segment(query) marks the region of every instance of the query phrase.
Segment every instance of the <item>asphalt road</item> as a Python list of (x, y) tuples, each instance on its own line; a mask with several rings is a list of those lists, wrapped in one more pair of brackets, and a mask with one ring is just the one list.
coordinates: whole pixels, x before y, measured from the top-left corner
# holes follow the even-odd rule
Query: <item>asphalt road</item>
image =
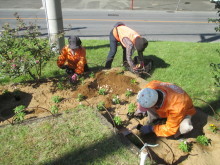
[[(130, 1), (128, 0), (120, 0), (114, 3), (107, 0), (99, 1), (99, 7), (93, 0), (61, 0), (62, 6), (63, 20), (65, 31), (65, 37), (74, 34), (86, 39), (107, 39), (110, 31), (115, 23), (122, 20), (125, 24), (134, 29), (139, 33), (151, 41), (175, 41), (198, 42), (220, 42), (220, 34), (214, 31), (215, 24), (208, 23), (208, 18), (217, 18), (217, 15), (212, 3), (208, 1), (191, 0), (190, 3), (185, 3), (187, 2), (176, 4), (180, 1), (169, 0), (165, 2), (158, 0), (147, 1), (149, 4), (151, 1), (151, 8), (157, 9), (160, 6), (159, 10), (148, 10), (146, 6), (143, 5), (143, 1), (138, 1), (134, 0), (135, 6), (134, 10), (129, 9), (128, 5)], [(12, 2), (18, 2), (14, 0), (0, 1), (4, 1), (0, 8), (0, 26), (7, 22), (14, 25), (15, 23), (13, 13), (16, 12), (27, 22), (35, 22), (39, 25), (44, 36), (47, 36), (47, 28), (44, 10), (42, 6), (41, 0), (35, 1), (31, 0), (27, 1), (22, 0), (17, 3)], [(188, 10), (187, 10), (180, 7), (188, 5)], [(115, 5), (119, 6), (121, 9), (115, 10)], [(142, 6), (142, 8), (140, 10), (137, 10), (137, 6)], [(198, 11), (197, 9), (199, 5), (201, 10), (205, 11)], [(75, 9), (76, 5), (80, 9)], [(108, 5), (108, 10), (104, 9)], [(176, 9), (178, 4), (178, 11)], [(197, 5), (191, 5), (197, 3)]]
[[(159, 10), (166, 11), (213, 11), (215, 5), (208, 0), (61, 0), (61, 4), (63, 9), (78, 9), (82, 10), (86, 9), (101, 10), (131, 10), (129, 9), (138, 10), (148, 10), (146, 11), (152, 10), (161, 11)], [(18, 0), (20, 1), (14, 0), (0, 0), (0, 9), (38, 9), (42, 8), (42, 1), (44, 0)]]

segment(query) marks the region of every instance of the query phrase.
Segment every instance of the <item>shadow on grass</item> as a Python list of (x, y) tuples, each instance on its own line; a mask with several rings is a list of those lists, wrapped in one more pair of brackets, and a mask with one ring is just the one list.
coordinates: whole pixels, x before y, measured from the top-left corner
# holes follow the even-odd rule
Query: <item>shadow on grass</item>
[[(157, 68), (167, 68), (171, 65), (167, 63), (162, 59), (160, 58), (155, 55), (144, 55), (144, 59), (148, 60), (146, 61), (152, 60), (153, 62), (153, 63), (152, 69), (149, 74), (152, 75)], [(146, 76), (142, 76), (143, 79), (144, 77), (144, 79), (150, 76), (148, 76), (148, 75)]]
[(46, 165), (53, 165), (57, 164), (68, 165), (73, 165), (73, 164), (77, 165), (92, 164), (95, 162), (95, 164), (99, 163), (101, 164), (105, 161), (103, 161), (105, 158), (106, 157), (120, 151), (122, 147), (125, 147), (125, 144), (121, 143), (122, 140), (120, 140), (119, 136), (115, 135), (112, 135), (112, 136), (101, 141), (95, 143), (89, 146), (83, 147), (80, 148), (68, 153), (61, 157), (54, 160), (49, 161), (43, 164)]

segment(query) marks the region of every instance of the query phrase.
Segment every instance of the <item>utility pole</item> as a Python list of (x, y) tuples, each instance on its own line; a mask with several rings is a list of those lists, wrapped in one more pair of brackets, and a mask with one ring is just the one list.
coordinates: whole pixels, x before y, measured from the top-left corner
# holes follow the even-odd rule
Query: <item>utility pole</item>
[(42, 0), (43, 6), (45, 9), (46, 19), (47, 23), (48, 33), (50, 41), (51, 46), (54, 45), (56, 46), (56, 50), (58, 50), (60, 51), (63, 47), (65, 43), (64, 39), (64, 35), (61, 33), (65, 32), (63, 30), (63, 22), (62, 13), (61, 4), (60, 0)]

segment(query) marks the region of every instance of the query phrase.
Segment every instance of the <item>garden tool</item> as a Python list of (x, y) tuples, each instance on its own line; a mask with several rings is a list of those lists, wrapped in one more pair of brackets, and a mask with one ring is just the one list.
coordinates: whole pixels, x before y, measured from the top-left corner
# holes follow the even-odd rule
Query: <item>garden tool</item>
[(141, 160), (140, 161), (140, 165), (145, 165), (145, 161), (146, 161), (148, 155), (147, 151), (145, 147), (148, 147), (146, 146), (151, 147), (157, 147), (159, 144), (152, 145), (152, 144), (145, 143), (143, 147), (141, 148), (140, 153), (141, 151), (140, 156)]
[(125, 64), (125, 65), (129, 71), (139, 76), (143, 76), (146, 75), (144, 76), (148, 75), (152, 68), (153, 62), (153, 61), (149, 59), (139, 60), (141, 59), (137, 56), (135, 56), (133, 62), (134, 60), (135, 68), (129, 68), (131, 67), (127, 64)]

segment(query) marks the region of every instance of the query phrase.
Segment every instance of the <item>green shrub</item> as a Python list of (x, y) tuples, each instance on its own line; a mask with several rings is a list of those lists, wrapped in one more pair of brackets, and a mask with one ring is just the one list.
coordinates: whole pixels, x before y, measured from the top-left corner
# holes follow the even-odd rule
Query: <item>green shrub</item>
[(14, 14), (17, 20), (17, 26), (13, 29), (7, 22), (2, 26), (3, 30), (0, 37), (0, 75), (4, 77), (10, 77), (14, 78), (18, 77), (22, 75), (28, 74), (34, 79), (39, 79), (42, 73), (42, 69), (50, 58), (55, 56), (55, 53), (50, 49), (50, 45), (47, 38), (39, 38), (40, 33), (37, 25), (30, 23), (30, 25), (26, 25), (20, 18), (18, 14)]

